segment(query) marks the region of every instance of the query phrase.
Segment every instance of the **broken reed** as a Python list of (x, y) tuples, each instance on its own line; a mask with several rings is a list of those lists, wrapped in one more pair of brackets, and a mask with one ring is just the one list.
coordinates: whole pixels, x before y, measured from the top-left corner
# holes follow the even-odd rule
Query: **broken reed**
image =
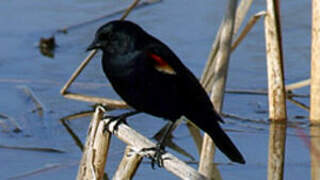
[[(142, 157), (149, 157), (154, 155), (154, 151), (147, 151), (149, 152), (140, 151), (144, 148), (155, 147), (154, 143), (125, 124), (120, 124), (116, 132), (114, 131), (115, 121), (109, 123), (110, 119), (101, 119), (105, 111), (102, 107), (98, 106), (90, 123), (88, 134), (77, 177), (77, 180), (95, 179), (100, 180), (104, 177), (104, 170), (110, 143), (111, 132), (121, 140), (128, 145), (125, 152), (122, 160), (118, 167), (113, 179), (121, 179), (132, 178), (140, 164)], [(206, 178), (194, 169), (168, 152), (161, 157), (164, 159), (163, 163), (163, 167), (181, 179), (187, 179), (206, 180)]]

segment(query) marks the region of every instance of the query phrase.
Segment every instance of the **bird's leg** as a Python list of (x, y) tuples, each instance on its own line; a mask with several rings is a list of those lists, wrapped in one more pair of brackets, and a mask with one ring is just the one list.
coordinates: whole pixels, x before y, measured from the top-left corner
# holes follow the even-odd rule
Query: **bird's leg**
[(151, 156), (151, 167), (154, 169), (155, 164), (159, 165), (157, 166), (159, 167), (163, 167), (163, 160), (162, 155), (166, 153), (165, 149), (166, 141), (170, 133), (174, 127), (175, 122), (169, 121), (169, 124), (166, 129), (164, 134), (158, 142), (155, 147), (147, 148), (143, 148), (142, 151), (153, 151), (155, 152), (153, 156), (152, 158)]
[(119, 125), (122, 123), (123, 123), (127, 124), (126, 119), (126, 118), (134, 115), (140, 113), (139, 111), (129, 111), (131, 112), (124, 113), (117, 116), (110, 116), (108, 115), (103, 117), (103, 119), (109, 118), (110, 119), (108, 123), (105, 126), (104, 131), (106, 131), (107, 127), (114, 121), (116, 121), (116, 125), (115, 123), (113, 130), (112, 134), (113, 133), (118, 130)]

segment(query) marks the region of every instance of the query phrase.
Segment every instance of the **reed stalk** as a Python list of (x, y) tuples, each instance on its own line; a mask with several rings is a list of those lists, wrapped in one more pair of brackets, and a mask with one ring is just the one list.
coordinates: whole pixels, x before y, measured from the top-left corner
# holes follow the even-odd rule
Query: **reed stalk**
[(320, 44), (320, 4), (319, 0), (313, 0), (312, 3), (312, 42), (311, 63), (311, 86), (310, 93), (311, 91), (310, 100), (310, 119), (311, 123), (315, 124), (315, 123), (319, 124), (320, 122), (320, 48), (319, 50)]
[(287, 119), (286, 106), (286, 94), (284, 82), (283, 62), (282, 43), (281, 37), (280, 16), (280, 9), (279, 4), (280, 6), (279, 0), (266, 0), (267, 4), (267, 14), (265, 18), (265, 26), (266, 48), (267, 60), (268, 82), (268, 90), (269, 112), (269, 120), (278, 120), (283, 121)]
[(125, 150), (124, 155), (121, 161), (113, 178), (111, 179), (116, 180), (128, 180), (132, 179), (136, 172), (143, 158), (143, 157), (133, 151), (131, 146), (129, 145), (128, 145)]
[(104, 170), (107, 158), (111, 137), (111, 132), (104, 133), (105, 121), (102, 121), (102, 118), (105, 111), (102, 107), (98, 106), (96, 109), (89, 126), (88, 134), (85, 145), (77, 176), (77, 180), (92, 180), (90, 179), (98, 180), (102, 180), (104, 175)]
[[(221, 35), (219, 43), (219, 50), (215, 59), (213, 62), (213, 75), (210, 77), (214, 79), (213, 80), (212, 93), (210, 98), (217, 112), (220, 113), (222, 109), (224, 95), (224, 91), (227, 78), (227, 75), (229, 60), (231, 49), (232, 38), (234, 31), (235, 14), (237, 5), (237, 0), (229, 0), (227, 9), (226, 14), (221, 29)], [(212, 161), (214, 156), (215, 150), (214, 142), (212, 140), (209, 135), (205, 134), (202, 146), (202, 151), (200, 156), (199, 171), (201, 173), (208, 177), (209, 179), (213, 179), (212, 174), (213, 170)]]

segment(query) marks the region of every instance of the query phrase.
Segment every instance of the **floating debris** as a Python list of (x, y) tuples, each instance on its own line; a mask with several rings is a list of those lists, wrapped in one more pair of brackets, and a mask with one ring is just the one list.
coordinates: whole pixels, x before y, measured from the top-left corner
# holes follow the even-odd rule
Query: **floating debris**
[(39, 43), (39, 48), (42, 55), (52, 58), (54, 58), (54, 51), (57, 46), (56, 43), (55, 38), (56, 37), (52, 36), (48, 38), (41, 37)]

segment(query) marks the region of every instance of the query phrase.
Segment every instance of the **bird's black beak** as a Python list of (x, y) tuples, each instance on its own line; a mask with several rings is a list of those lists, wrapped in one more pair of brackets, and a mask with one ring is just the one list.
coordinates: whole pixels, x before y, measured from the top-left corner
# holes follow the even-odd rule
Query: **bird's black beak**
[(101, 44), (95, 40), (87, 47), (87, 49), (85, 50), (89, 51), (94, 49), (98, 49), (101, 48)]

